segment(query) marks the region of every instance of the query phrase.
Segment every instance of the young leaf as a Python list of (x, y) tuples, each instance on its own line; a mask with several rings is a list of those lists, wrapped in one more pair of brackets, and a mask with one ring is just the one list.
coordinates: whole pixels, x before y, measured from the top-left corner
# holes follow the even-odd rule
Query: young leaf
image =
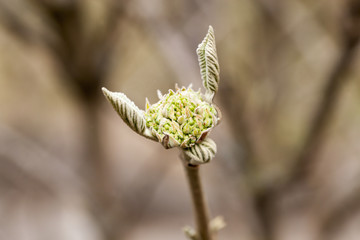
[(200, 143), (194, 145), (194, 146), (187, 149), (184, 149), (184, 152), (189, 161), (190, 165), (191, 164), (197, 165), (209, 162), (215, 155), (217, 150), (216, 145), (214, 141), (208, 138), (205, 139), (205, 140)]
[(201, 77), (203, 81), (203, 85), (207, 91), (211, 96), (211, 100), (213, 96), (214, 96), (218, 89), (219, 77), (219, 72), (220, 72), (217, 55), (216, 50), (215, 37), (213, 29), (210, 25), (208, 32), (204, 39), (199, 45), (196, 51), (197, 52), (200, 69)]
[(107, 88), (102, 88), (103, 93), (112, 105), (116, 111), (126, 124), (133, 130), (139, 134), (146, 137), (151, 138), (155, 138), (150, 134), (145, 131), (146, 129), (146, 122), (144, 116), (144, 112), (137, 107), (125, 94), (118, 92), (112, 92), (106, 89)]

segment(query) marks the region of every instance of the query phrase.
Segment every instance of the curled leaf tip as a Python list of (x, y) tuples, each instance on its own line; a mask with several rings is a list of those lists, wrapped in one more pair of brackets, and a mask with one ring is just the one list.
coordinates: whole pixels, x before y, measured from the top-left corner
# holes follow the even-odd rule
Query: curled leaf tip
[(101, 89), (104, 95), (106, 96), (111, 92), (109, 90), (104, 87), (101, 88)]
[(205, 139), (205, 140), (199, 143), (198, 143), (191, 147), (183, 150), (184, 153), (187, 161), (191, 164), (196, 165), (198, 165), (206, 163), (212, 160), (212, 159), (215, 155), (217, 150), (216, 145), (214, 141), (208, 138)]

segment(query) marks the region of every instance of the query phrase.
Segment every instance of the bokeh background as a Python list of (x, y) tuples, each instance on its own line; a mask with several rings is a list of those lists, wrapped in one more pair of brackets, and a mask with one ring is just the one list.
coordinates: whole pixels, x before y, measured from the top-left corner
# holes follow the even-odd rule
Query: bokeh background
[(277, 240), (354, 240), (360, 237), (360, 69), (360, 58), (357, 47), (360, 31), (360, 0), (229, 0), (225, 1), (185, 0), (134, 0), (130, 1), (102, 0), (0, 0), (0, 240), (95, 240), (186, 239), (180, 229), (186, 225), (193, 225), (191, 203), (184, 172), (176, 149), (168, 150), (133, 133), (120, 119), (103, 96), (100, 89), (104, 86), (111, 90), (125, 92), (141, 109), (145, 104), (145, 96), (153, 103), (157, 101), (156, 89), (166, 92), (176, 84), (201, 88), (201, 82), (195, 49), (205, 35), (209, 25), (214, 26), (221, 72), (220, 88), (215, 100), (223, 112), (223, 121), (211, 134), (219, 149), (214, 161), (201, 168), (203, 181), (212, 216), (223, 215), (228, 226), (220, 232), (218, 239)]

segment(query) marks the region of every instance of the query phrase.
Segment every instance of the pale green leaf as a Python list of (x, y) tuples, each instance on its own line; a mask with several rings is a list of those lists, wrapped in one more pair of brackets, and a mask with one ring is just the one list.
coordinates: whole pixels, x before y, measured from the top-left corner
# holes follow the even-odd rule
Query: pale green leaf
[(212, 98), (218, 90), (219, 76), (220, 71), (218, 61), (216, 49), (215, 37), (213, 29), (210, 25), (208, 32), (204, 39), (199, 45), (196, 51), (197, 52), (200, 69), (201, 77), (203, 81), (203, 85)]
[(137, 107), (125, 94), (118, 92), (112, 92), (106, 89), (107, 88), (102, 88), (103, 93), (112, 105), (115, 110), (127, 125), (133, 130), (139, 134), (148, 138), (153, 139), (155, 138), (151, 135), (153, 134), (149, 134), (146, 128), (146, 122), (144, 116), (144, 112)]
[(217, 150), (216, 145), (214, 141), (208, 138), (207, 138), (200, 143), (198, 143), (191, 147), (183, 150), (186, 156), (187, 161), (191, 164), (196, 165), (203, 164), (209, 162), (215, 155)]

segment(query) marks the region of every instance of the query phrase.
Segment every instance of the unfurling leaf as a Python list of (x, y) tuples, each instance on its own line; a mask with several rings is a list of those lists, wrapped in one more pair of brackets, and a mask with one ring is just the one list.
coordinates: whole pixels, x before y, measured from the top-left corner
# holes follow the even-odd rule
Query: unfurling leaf
[(190, 164), (197, 165), (209, 162), (215, 155), (217, 150), (216, 145), (214, 141), (208, 138), (205, 139), (205, 140), (200, 143), (198, 143), (190, 148), (184, 149), (184, 153), (186, 156)]
[(139, 134), (148, 138), (154, 139), (152, 135), (147, 133), (146, 128), (146, 122), (144, 116), (144, 112), (137, 107), (125, 94), (118, 92), (112, 92), (106, 89), (107, 88), (102, 88), (103, 93), (112, 105), (115, 110), (127, 125), (133, 130)]
[(215, 42), (215, 37), (213, 29), (210, 25), (208, 32), (204, 39), (199, 45), (196, 51), (197, 52), (200, 69), (201, 77), (203, 81), (203, 85), (207, 91), (208, 94), (210, 94), (210, 101), (218, 90), (219, 76), (220, 71), (218, 61)]

